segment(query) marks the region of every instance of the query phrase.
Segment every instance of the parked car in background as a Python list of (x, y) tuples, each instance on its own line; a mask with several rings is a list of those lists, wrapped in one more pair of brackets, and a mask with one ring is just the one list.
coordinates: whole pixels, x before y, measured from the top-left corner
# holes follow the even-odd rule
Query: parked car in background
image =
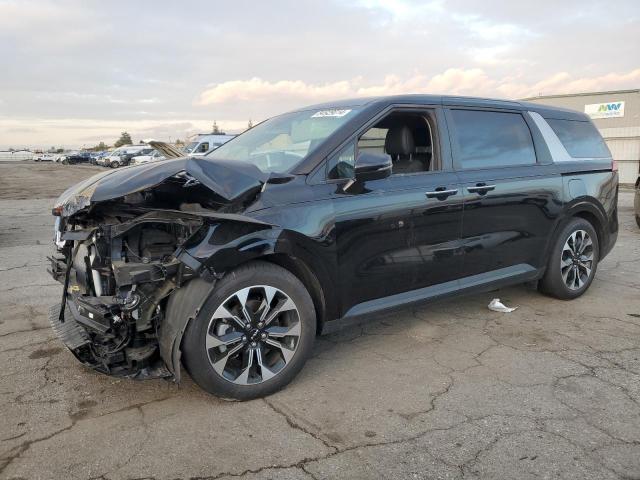
[(136, 156), (140, 155), (145, 156), (151, 155), (154, 151), (154, 149), (147, 146), (145, 148), (140, 150), (128, 151), (121, 155), (121, 166), (126, 166), (131, 164), (131, 160)]
[(89, 163), (93, 164), (91, 165), (95, 165), (97, 164), (97, 160), (106, 154), (108, 154), (108, 152), (91, 152), (90, 157)]
[(79, 152), (71, 152), (61, 155), (60, 161), (64, 164), (69, 164), (88, 163), (91, 158), (91, 152), (81, 151)]
[(132, 157), (136, 155), (151, 153), (153, 149), (146, 145), (126, 145), (118, 148), (109, 153), (110, 154), (97, 160), (96, 163), (99, 165), (115, 168), (128, 165)]
[(192, 156), (202, 156), (214, 150), (235, 137), (235, 135), (217, 134), (199, 134), (196, 138), (184, 147), (185, 154)]
[(136, 154), (130, 161), (130, 165), (136, 165), (173, 158), (179, 158), (185, 156), (184, 152), (178, 149), (174, 146), (165, 142), (154, 140), (148, 140), (147, 143), (152, 150), (152, 153), (140, 155)]
[(131, 165), (137, 165), (163, 160), (167, 158), (159, 152), (157, 150), (153, 149), (152, 153), (136, 155), (132, 157), (129, 163)]
[(101, 159), (102, 160), (111, 154), (111, 152), (109, 151), (105, 151), (95, 157), (95, 164), (98, 165)]
[(95, 162), (96, 165), (105, 166), (109, 166), (109, 162), (111, 158), (118, 161), (120, 160), (119, 152), (122, 147), (113, 150), (109, 152), (105, 152), (105, 154), (100, 156), (96, 157)]
[(36, 162), (54, 161), (55, 155), (50, 153), (38, 153), (33, 155), (32, 160)]
[(101, 174), (68, 189), (54, 204), (57, 257), (51, 259), (51, 274), (64, 285), (62, 305), (49, 316), (54, 330), (82, 363), (104, 373), (131, 378), (171, 375), (179, 381), (181, 362), (200, 387), (223, 398), (248, 399), (273, 394), (293, 379), (312, 352), (316, 334), (334, 331), (398, 307), (526, 282), (536, 282), (541, 292), (563, 300), (579, 298), (591, 285), (599, 262), (611, 251), (617, 239), (618, 172), (608, 149), (591, 120), (584, 113), (521, 102), (427, 95), (345, 100), (289, 112), (259, 124), (207, 156), (178, 158)]

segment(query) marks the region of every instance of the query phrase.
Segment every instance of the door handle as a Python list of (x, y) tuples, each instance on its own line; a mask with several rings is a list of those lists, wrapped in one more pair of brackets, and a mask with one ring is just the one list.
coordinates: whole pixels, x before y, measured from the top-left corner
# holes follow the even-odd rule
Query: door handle
[(468, 192), (473, 193), (477, 193), (481, 195), (483, 195), (490, 191), (494, 190), (496, 187), (496, 185), (477, 184), (476, 186), (468, 187), (467, 188)]
[(436, 198), (440, 200), (443, 200), (450, 196), (458, 193), (458, 189), (446, 189), (446, 187), (439, 187), (435, 190), (426, 192), (425, 194), (427, 198)]

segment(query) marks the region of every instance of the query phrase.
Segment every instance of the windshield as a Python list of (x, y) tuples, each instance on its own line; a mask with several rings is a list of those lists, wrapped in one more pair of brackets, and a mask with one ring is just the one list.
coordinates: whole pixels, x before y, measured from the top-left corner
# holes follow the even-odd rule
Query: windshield
[(298, 111), (284, 114), (265, 121), (219, 147), (206, 156), (215, 159), (238, 160), (251, 163), (266, 173), (272, 172), (283, 173), (291, 169), (357, 112), (357, 108), (345, 107), (346, 108)]
[(185, 153), (191, 153), (199, 143), (197, 140), (196, 142), (192, 142), (185, 146), (183, 149)]

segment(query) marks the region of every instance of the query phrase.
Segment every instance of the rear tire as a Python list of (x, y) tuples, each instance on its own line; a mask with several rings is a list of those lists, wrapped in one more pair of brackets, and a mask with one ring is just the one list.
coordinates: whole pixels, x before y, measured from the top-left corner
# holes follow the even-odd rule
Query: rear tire
[(640, 215), (635, 215), (635, 219), (638, 226), (640, 229)]
[(183, 363), (186, 369), (197, 384), (207, 392), (223, 398), (245, 400), (267, 396), (279, 390), (293, 380), (312, 352), (316, 330), (316, 315), (312, 299), (301, 281), (287, 270), (267, 262), (258, 261), (247, 264), (227, 274), (218, 282), (196, 317), (188, 326), (182, 342)]
[(599, 258), (599, 246), (596, 231), (590, 222), (582, 218), (576, 217), (570, 220), (561, 230), (556, 239), (549, 258), (545, 274), (540, 283), (540, 290), (544, 293), (563, 300), (569, 300), (581, 296), (590, 286), (595, 275)]

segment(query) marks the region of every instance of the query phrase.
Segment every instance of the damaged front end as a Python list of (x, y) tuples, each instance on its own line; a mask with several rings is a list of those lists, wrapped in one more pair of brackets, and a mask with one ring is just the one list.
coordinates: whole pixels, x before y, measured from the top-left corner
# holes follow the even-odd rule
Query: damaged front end
[(240, 234), (271, 227), (239, 213), (255, 200), (266, 180), (257, 168), (237, 162), (233, 165), (218, 161), (185, 158), (163, 162), (159, 165), (132, 167), (92, 178), (70, 189), (59, 198), (52, 212), (56, 215), (55, 240), (58, 253), (50, 258), (52, 276), (64, 285), (60, 306), (51, 310), (50, 319), (54, 331), (82, 363), (103, 373), (132, 378), (179, 377), (179, 355), (175, 352), (189, 317), (195, 315), (194, 311), (172, 312), (175, 318), (167, 319), (167, 303), (171, 294), (195, 277), (205, 279), (211, 287), (222, 273), (203, 258), (192, 255), (193, 251), (211, 250), (211, 232), (233, 225)]

